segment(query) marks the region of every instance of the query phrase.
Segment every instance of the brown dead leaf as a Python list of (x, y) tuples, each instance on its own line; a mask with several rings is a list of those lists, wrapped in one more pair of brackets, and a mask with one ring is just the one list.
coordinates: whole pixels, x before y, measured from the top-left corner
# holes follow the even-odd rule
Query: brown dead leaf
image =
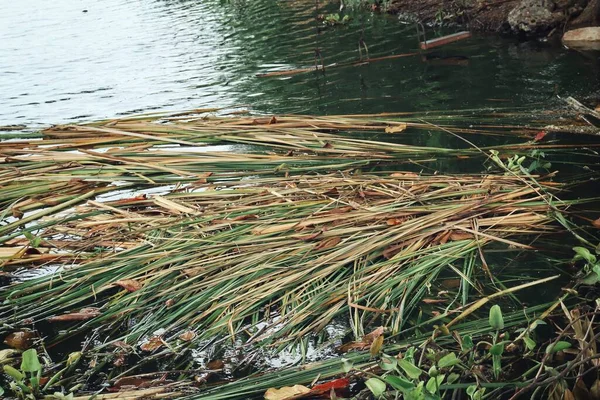
[(592, 396), (592, 399), (596, 400), (600, 400), (600, 379), (596, 379), (596, 381), (591, 385), (590, 392)]
[(441, 281), (441, 285), (445, 288), (450, 289), (459, 287), (461, 283), (461, 279), (448, 279)]
[(131, 279), (123, 279), (125, 280), (120, 280), (114, 283), (116, 285), (121, 287), (126, 290), (130, 292), (134, 292), (139, 290), (142, 288), (142, 284), (139, 282), (135, 280)]
[(423, 303), (428, 304), (435, 304), (444, 303), (447, 301), (444, 299), (439, 299), (423, 298), (422, 301)]
[(384, 327), (379, 327), (372, 332), (366, 335), (359, 341), (354, 342), (350, 342), (338, 347), (337, 351), (340, 353), (345, 353), (351, 350), (361, 350), (370, 349), (372, 345), (377, 339), (383, 335), (384, 331)]
[(403, 250), (408, 244), (405, 242), (399, 244), (390, 246), (386, 248), (383, 252), (383, 256), (387, 259), (391, 259), (392, 258)]
[(383, 335), (380, 335), (373, 341), (370, 347), (370, 353), (372, 357), (374, 357), (378, 355), (383, 345), (384, 337)]
[(462, 240), (473, 239), (474, 238), (473, 234), (466, 232), (459, 232), (453, 231), (450, 235), (449, 239), (451, 240), (449, 241), (458, 241)]
[(141, 350), (151, 352), (156, 350), (164, 345), (164, 343), (161, 337), (159, 336), (153, 336), (146, 342), (140, 346)]
[(179, 335), (179, 339), (184, 340), (182, 341), (188, 342), (192, 341), (196, 336), (196, 333), (192, 331), (187, 331)]
[(109, 390), (114, 392), (119, 391), (123, 388), (127, 387), (132, 388), (146, 388), (152, 386), (152, 380), (139, 378), (135, 377), (124, 377), (117, 380), (114, 384)]
[(382, 335), (383, 335), (384, 331), (384, 327), (380, 326), (373, 331), (363, 337), (362, 341), (366, 343), (371, 343), (376, 339)]
[(114, 347), (126, 350), (133, 348), (125, 342), (123, 341), (116, 341), (111, 344)]
[(293, 237), (296, 239), (304, 241), (309, 241), (315, 239), (321, 235), (323, 231), (319, 231), (309, 235), (295, 236)]
[(26, 350), (32, 347), (36, 334), (32, 331), (18, 331), (8, 334), (4, 341), (5, 344), (13, 348), (21, 350)]
[(88, 307), (90, 308), (84, 308), (77, 312), (71, 313), (50, 317), (48, 319), (49, 322), (56, 322), (79, 321), (83, 321), (91, 319), (100, 315), (101, 313), (98, 308)]
[(224, 368), (225, 364), (223, 360), (218, 359), (210, 361), (207, 365), (207, 368), (210, 370), (220, 370)]
[(385, 133), (398, 133), (402, 132), (407, 129), (407, 124), (405, 123), (399, 123), (399, 124), (391, 126), (386, 127), (385, 129)]
[(574, 396), (576, 400), (583, 399), (591, 399), (591, 394), (582, 378), (578, 378), (574, 387), (572, 391)]
[(390, 173), (390, 177), (397, 178), (401, 178), (405, 179), (410, 178), (418, 178), (419, 176), (418, 174), (411, 172), (396, 172), (391, 174)]
[[(316, 216), (333, 215), (347, 213), (355, 209), (351, 206), (345, 206), (343, 207), (339, 207), (329, 210), (323, 212), (319, 212), (314, 214)], [(323, 193), (324, 194), (331, 194), (331, 191)], [(337, 191), (336, 189), (336, 194), (340, 194)]]
[(597, 228), (600, 228), (600, 218), (597, 219), (592, 222), (592, 225)]
[(252, 219), (257, 219), (259, 218), (258, 215), (254, 214), (245, 214), (247, 215), (243, 215), (235, 217), (230, 219), (230, 221), (240, 221)]
[(398, 218), (389, 218), (386, 222), (387, 225), (390, 226), (394, 226), (399, 225), (407, 221), (407, 218), (405, 217), (402, 217)]
[(321, 241), (315, 246), (315, 250), (322, 250), (332, 248), (334, 247), (341, 242), (341, 238), (339, 237), (330, 237), (332, 238), (327, 238)]
[(295, 385), (292, 387), (283, 387), (279, 389), (272, 388), (268, 389), (264, 395), (264, 400), (282, 400), (298, 398), (298, 396), (309, 394), (311, 391), (310, 389), (302, 385)]
[(446, 232), (442, 232), (437, 236), (433, 239), (433, 243), (436, 244), (442, 245), (448, 242), (448, 241), (451, 237), (452, 233), (452, 231), (444, 231)]
[(12, 212), (12, 216), (17, 219), (19, 219), (23, 218), (24, 214), (23, 212), (15, 207), (14, 206), (11, 210)]
[(123, 352), (118, 352), (117, 354), (116, 352), (115, 358), (113, 361), (113, 365), (116, 367), (120, 367), (125, 365), (126, 361), (126, 354)]

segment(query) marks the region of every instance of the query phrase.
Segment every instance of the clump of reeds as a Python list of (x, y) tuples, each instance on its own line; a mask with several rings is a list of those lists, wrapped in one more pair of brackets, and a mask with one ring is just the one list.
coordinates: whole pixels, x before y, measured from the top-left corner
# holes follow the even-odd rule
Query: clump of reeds
[[(503, 170), (498, 174), (428, 174), (406, 171), (405, 165), (418, 167), (442, 157), (490, 159), (487, 148), (432, 148), (369, 140), (355, 136), (361, 132), (400, 133), (408, 128), (459, 134), (480, 132), (530, 135), (534, 129), (500, 126), (460, 127), (421, 121), (421, 116), (380, 116), (241, 118), (198, 117), (187, 115), (142, 117), (47, 129), (43, 139), (0, 142), (2, 169), (0, 173), (0, 252), (5, 270), (52, 265), (52, 272), (27, 281), (17, 281), (0, 291), (0, 312), (5, 332), (47, 324), (55, 328), (44, 339), (49, 347), (81, 332), (103, 340), (85, 348), (98, 354), (117, 345), (147, 355), (146, 359), (177, 360), (177, 351), (217, 338), (247, 345), (270, 345), (277, 348), (304, 341), (337, 318), (349, 318), (354, 338), (362, 337), (371, 326), (380, 325), (404, 344), (426, 340), (434, 324), (479, 332), (471, 302), (498, 296), (514, 296), (512, 290), (547, 281), (527, 274), (505, 280), (488, 260), (488, 251), (534, 250), (534, 238), (557, 232), (560, 215), (571, 203), (556, 198), (565, 185), (523, 169)], [(236, 397), (248, 391), (252, 381), (228, 387), (214, 398)], [(201, 152), (198, 147), (217, 144), (253, 145), (233, 151)], [(509, 155), (541, 146), (528, 143), (495, 147)], [(339, 364), (324, 362), (322, 374), (330, 376), (340, 372)], [(514, 313), (514, 325), (523, 321), (522, 314)], [(445, 281), (456, 282), (450, 291), (443, 288)], [(252, 392), (272, 383), (266, 378)], [(529, 309), (540, 312), (546, 301)], [(291, 373), (289, 381), (307, 377)], [(357, 363), (369, 357), (357, 355)]]

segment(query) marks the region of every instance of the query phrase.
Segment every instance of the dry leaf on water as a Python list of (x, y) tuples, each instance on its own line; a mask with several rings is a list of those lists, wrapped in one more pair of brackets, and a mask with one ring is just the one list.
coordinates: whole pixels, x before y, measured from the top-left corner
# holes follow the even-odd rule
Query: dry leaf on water
[(121, 287), (126, 290), (130, 292), (134, 292), (141, 289), (143, 285), (139, 282), (135, 280), (131, 279), (123, 279), (125, 280), (120, 280), (114, 283), (116, 285)]
[(328, 249), (334, 247), (341, 242), (341, 238), (337, 237), (330, 237), (332, 238), (328, 238), (321, 241), (315, 246), (315, 250), (319, 250)]
[(311, 393), (310, 389), (304, 386), (300, 385), (295, 385), (292, 387), (283, 387), (279, 389), (272, 388), (268, 389), (264, 395), (264, 400), (278, 400), (293, 399), (299, 396)]
[(474, 238), (473, 234), (466, 232), (459, 232), (453, 231), (450, 235), (450, 237), (449, 237), (451, 241), (458, 241), (462, 240), (473, 239)]
[(370, 353), (372, 357), (374, 357), (378, 355), (383, 345), (384, 337), (383, 335), (380, 335), (373, 341), (370, 347)]
[(536, 142), (542, 140), (547, 134), (547, 132), (542, 130), (543, 131), (539, 131), (534, 138), (534, 142), (535, 140)]
[(37, 335), (32, 331), (19, 331), (11, 333), (5, 338), (4, 343), (9, 346), (16, 349), (22, 350), (26, 350), (32, 347), (34, 339)]
[(152, 380), (148, 379), (144, 379), (135, 377), (124, 377), (117, 380), (112, 387), (107, 390), (113, 392), (119, 391), (124, 388), (139, 388), (137, 389), (143, 388), (152, 387)]
[(402, 132), (407, 129), (407, 124), (405, 123), (400, 123), (400, 124), (392, 126), (389, 126), (385, 128), (385, 133), (398, 133)]
[(376, 340), (380, 337), (382, 337), (381, 342), (383, 342), (383, 338), (382, 336), (384, 332), (384, 327), (379, 327), (372, 332), (364, 336), (361, 341), (351, 342), (347, 343), (343, 345), (338, 348), (338, 352), (343, 353), (347, 352), (351, 350), (364, 350), (371, 347)]
[(153, 336), (145, 343), (140, 346), (141, 350), (150, 352), (154, 351), (163, 346), (163, 341), (161, 337), (159, 336)]
[(207, 365), (207, 368), (210, 370), (220, 370), (224, 368), (225, 364), (223, 360), (218, 359), (210, 361)]
[(336, 390), (345, 389), (350, 385), (350, 381), (344, 378), (340, 378), (313, 386), (311, 390), (312, 394), (325, 394), (330, 393), (331, 389)]
[(79, 321), (83, 321), (91, 319), (102, 314), (98, 308), (88, 307), (90, 308), (83, 308), (78, 312), (66, 314), (50, 317), (48, 319), (49, 322), (56, 322)]
[(184, 340), (182, 341), (188, 342), (192, 341), (196, 336), (195, 332), (191, 331), (187, 331), (179, 335), (179, 339)]

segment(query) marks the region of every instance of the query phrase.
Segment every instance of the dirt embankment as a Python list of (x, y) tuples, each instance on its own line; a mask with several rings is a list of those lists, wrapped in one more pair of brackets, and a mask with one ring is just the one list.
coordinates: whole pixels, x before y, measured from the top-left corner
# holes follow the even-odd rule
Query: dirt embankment
[(429, 22), (440, 23), (457, 23), (466, 25), (473, 30), (506, 33), (513, 33), (526, 36), (545, 36), (553, 32), (562, 32), (563, 28), (575, 28), (587, 26), (597, 26), (600, 22), (600, 0), (423, 0), (419, 1), (409, 0), (392, 0), (388, 7), (388, 11), (409, 18), (415, 18), (425, 23)]

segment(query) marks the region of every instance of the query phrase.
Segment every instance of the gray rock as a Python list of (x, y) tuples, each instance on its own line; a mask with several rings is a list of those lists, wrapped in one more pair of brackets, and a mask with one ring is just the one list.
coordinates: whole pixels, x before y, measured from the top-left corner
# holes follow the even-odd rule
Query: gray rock
[(529, 35), (534, 35), (547, 32), (566, 19), (565, 13), (561, 8), (568, 7), (572, 1), (558, 0), (556, 2), (551, 0), (522, 0), (509, 14), (507, 20), (512, 30), (518, 33)]
[(600, 50), (600, 27), (589, 27), (587, 28), (583, 28), (567, 31), (563, 36), (563, 42), (567, 47), (585, 50)]

